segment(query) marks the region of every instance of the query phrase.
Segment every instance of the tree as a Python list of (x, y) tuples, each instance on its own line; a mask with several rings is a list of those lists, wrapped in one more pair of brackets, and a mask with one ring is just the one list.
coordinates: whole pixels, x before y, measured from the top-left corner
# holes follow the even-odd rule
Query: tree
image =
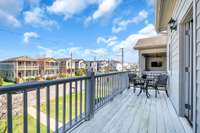
[(76, 72), (76, 76), (82, 76), (86, 74), (86, 70), (82, 68), (78, 69)]

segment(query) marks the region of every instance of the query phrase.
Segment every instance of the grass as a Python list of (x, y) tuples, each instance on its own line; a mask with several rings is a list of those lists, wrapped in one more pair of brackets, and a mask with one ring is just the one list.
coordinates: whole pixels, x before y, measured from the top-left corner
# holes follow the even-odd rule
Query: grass
[[(13, 119), (13, 132), (16, 133), (23, 133), (23, 116), (21, 115), (19, 116), (15, 116)], [(28, 118), (28, 133), (35, 133), (36, 131), (36, 120), (32, 117), (29, 115)], [(0, 120), (0, 133), (4, 133), (4, 128), (5, 130), (6, 124), (6, 120)], [(41, 133), (46, 133), (46, 127), (42, 124), (40, 124), (40, 127)], [(7, 133), (7, 131), (5, 132), (6, 133)]]
[(3, 81), (3, 86), (12, 85), (16, 84), (13, 82), (11, 82)]
[[(61, 97), (63, 96), (59, 97), (59, 110), (58, 115), (59, 113), (59, 122), (62, 122), (63, 116), (63, 97)], [(50, 101), (50, 117), (54, 119), (55, 119), (55, 106), (56, 102), (54, 98), (53, 100)], [(70, 96), (68, 95), (66, 95), (66, 122), (70, 121), (69, 120), (69, 103), (70, 99), (69, 101)], [(73, 93), (72, 96), (72, 119), (75, 118), (75, 93)], [(78, 93), (77, 96), (77, 115), (80, 116), (80, 93)], [(82, 112), (84, 112), (85, 108), (85, 104), (84, 100), (85, 101), (84, 93), (83, 91), (82, 98)], [(44, 104), (41, 104), (41, 111), (45, 113), (46, 113), (46, 103), (42, 103)]]

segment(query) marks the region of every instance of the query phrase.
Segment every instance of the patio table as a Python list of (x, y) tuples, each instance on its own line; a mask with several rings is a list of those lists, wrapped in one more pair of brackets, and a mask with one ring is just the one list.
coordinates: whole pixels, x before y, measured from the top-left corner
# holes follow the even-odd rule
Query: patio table
[(140, 90), (140, 91), (137, 96), (138, 96), (143, 92), (145, 92), (148, 99), (150, 97), (150, 93), (148, 91), (149, 86), (148, 88), (148, 86), (150, 83), (155, 81), (157, 79), (155, 78), (138, 78), (135, 80), (137, 80), (141, 83)]

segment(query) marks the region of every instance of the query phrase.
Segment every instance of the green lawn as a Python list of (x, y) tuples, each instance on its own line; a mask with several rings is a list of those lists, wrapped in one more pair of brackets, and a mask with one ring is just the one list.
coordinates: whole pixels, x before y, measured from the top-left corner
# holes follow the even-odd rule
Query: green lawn
[[(62, 122), (63, 116), (63, 97), (59, 97), (59, 121)], [(55, 119), (55, 99), (54, 99), (50, 101), (50, 117)], [(70, 121), (69, 120), (69, 95), (66, 95), (66, 122)], [(73, 92), (72, 97), (72, 118), (75, 118), (75, 95)], [(77, 96), (77, 113), (79, 117), (80, 114), (80, 93), (78, 93)], [(83, 113), (85, 109), (85, 105), (84, 101), (85, 97), (84, 98), (84, 93), (83, 91), (82, 98), (82, 111)], [(46, 103), (43, 103), (41, 106), (41, 111), (45, 113), (46, 113)]]
[[(17, 116), (13, 118), (13, 132), (16, 133), (23, 133), (23, 116), (21, 115), (22, 116)], [(28, 133), (36, 133), (36, 121), (33, 117), (29, 116), (28, 117)], [(8, 131), (4, 132), (4, 130), (6, 126), (6, 120), (0, 120), (0, 133), (8, 133), (6, 132)], [(41, 133), (46, 133), (46, 128), (45, 126), (41, 124), (40, 127)]]
[(3, 86), (10, 85), (14, 85), (16, 83), (12, 82), (8, 82), (4, 81), (3, 84)]

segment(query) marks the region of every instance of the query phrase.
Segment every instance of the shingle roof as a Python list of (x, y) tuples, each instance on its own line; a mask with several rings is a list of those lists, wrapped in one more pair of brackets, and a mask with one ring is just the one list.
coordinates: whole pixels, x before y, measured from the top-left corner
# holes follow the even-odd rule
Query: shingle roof
[(54, 58), (50, 58), (46, 57), (48, 58), (39, 58), (38, 61), (53, 62), (57, 62), (58, 61)]
[(140, 50), (141, 49), (159, 48), (166, 48), (167, 40), (167, 36), (166, 34), (162, 34), (154, 37), (146, 38), (138, 40), (138, 41), (134, 47), (134, 49)]
[(4, 62), (8, 62), (21, 61), (37, 61), (37, 60), (32, 58), (28, 56), (21, 56), (17, 57), (11, 58), (1, 61)]

